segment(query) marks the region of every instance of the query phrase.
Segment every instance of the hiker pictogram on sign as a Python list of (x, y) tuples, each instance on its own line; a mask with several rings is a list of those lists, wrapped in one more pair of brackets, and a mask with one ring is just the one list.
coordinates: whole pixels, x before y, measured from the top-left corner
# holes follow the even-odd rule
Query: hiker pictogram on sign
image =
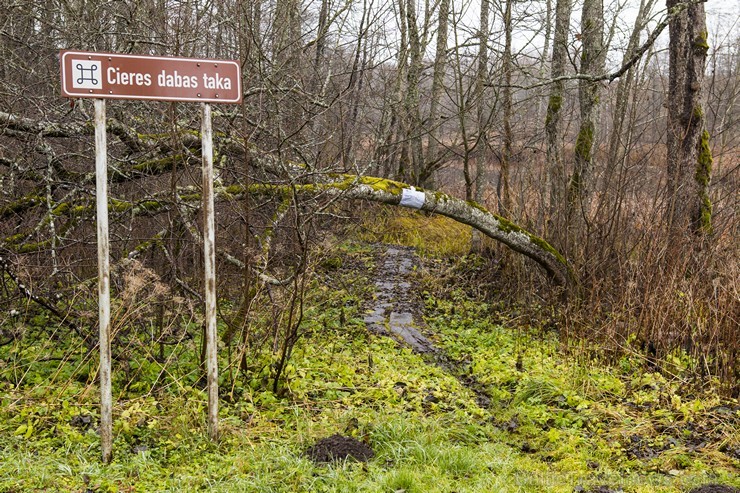
[(72, 60), (73, 74), (72, 84), (74, 88), (83, 89), (101, 89), (102, 85), (101, 62), (94, 60)]

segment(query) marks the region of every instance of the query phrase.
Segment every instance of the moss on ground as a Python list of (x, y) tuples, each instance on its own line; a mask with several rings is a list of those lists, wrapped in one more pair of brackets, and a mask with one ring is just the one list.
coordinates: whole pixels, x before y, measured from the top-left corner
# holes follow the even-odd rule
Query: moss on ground
[[(615, 369), (570, 358), (554, 335), (491, 320), (507, 320), (494, 306), (453, 285), (439, 283), (434, 261), (418, 272), (425, 323), (454, 366), (445, 370), (397, 345), (393, 340), (365, 332), (362, 301), (371, 296), (373, 278), (365, 263), (373, 254), (367, 245), (348, 243), (332, 251), (326, 282), (313, 282), (306, 307), (304, 333), (286, 370), (284, 391), (276, 395), (265, 387), (260, 367), (271, 359), (252, 360), (248, 373), (233, 380), (222, 373), (221, 439), (217, 445), (206, 438), (204, 415), (207, 395), (198, 383), (198, 341), (189, 339), (165, 350), (164, 359), (148, 358), (149, 330), (137, 335), (133, 327), (126, 328), (128, 341), (144, 351), (131, 355), (127, 372), (118, 367), (114, 373), (115, 460), (108, 467), (100, 464), (97, 432), (96, 364), (83, 345), (49, 340), (49, 318), (34, 315), (14, 322), (25, 327), (24, 339), (0, 347), (0, 491), (189, 491), (200, 489), (228, 492), (375, 491), (568, 493), (604, 485), (630, 493), (679, 493), (709, 481), (739, 486), (736, 461), (719, 449), (721, 439), (729, 450), (738, 445), (729, 433), (739, 417), (711, 411), (723, 403), (710, 393), (685, 395), (680, 378), (639, 371), (640, 361), (627, 358)], [(364, 464), (346, 460), (327, 465), (314, 465), (304, 454), (317, 440), (337, 433), (363, 440), (373, 448), (376, 457)], [(485, 407), (463, 382), (465, 376), (477, 379), (491, 399)], [(270, 324), (270, 314), (255, 313), (255, 319)], [(224, 350), (219, 356), (224, 367), (228, 356)], [(692, 445), (707, 439), (703, 448)]]
[[(0, 491), (193, 491), (199, 489), (228, 492), (375, 491), (569, 493), (605, 485), (631, 493), (679, 493), (708, 481), (740, 486), (732, 450), (740, 445), (731, 433), (740, 418), (711, 392), (687, 393), (680, 374), (669, 377), (642, 371), (639, 358), (626, 357), (617, 367), (608, 367), (570, 356), (553, 334), (516, 325), (471, 289), (438, 279), (468, 265), (469, 257), (452, 267), (448, 262), (428, 261), (412, 280), (419, 288), (425, 325), (453, 364), (446, 370), (399, 346), (390, 338), (369, 334), (364, 327), (364, 300), (372, 299), (372, 246), (348, 242), (322, 254), (334, 260), (310, 283), (301, 338), (286, 369), (283, 390), (275, 395), (264, 382), (270, 368), (271, 352), (251, 354), (245, 374), (221, 372), (220, 442), (207, 440), (204, 417), (207, 395), (199, 381), (199, 340), (187, 338), (165, 348), (161, 359), (149, 329), (120, 319), (124, 343), (113, 350), (127, 352), (127, 366), (114, 369), (114, 462), (108, 466), (100, 465), (95, 359), (87, 349), (38, 312), (19, 316), (3, 331), (22, 329), (23, 336), (0, 347)], [(364, 465), (349, 460), (327, 465), (314, 465), (304, 454), (318, 439), (339, 433), (368, 442), (376, 456)], [(463, 384), (465, 377), (477, 379), (491, 400), (483, 407), (477, 395)], [(252, 312), (253, 329), (271, 326), (271, 311)], [(186, 321), (170, 328), (201, 333), (197, 323)], [(228, 350), (219, 353), (221, 368), (227, 368)], [(230, 306), (221, 307), (228, 318)]]

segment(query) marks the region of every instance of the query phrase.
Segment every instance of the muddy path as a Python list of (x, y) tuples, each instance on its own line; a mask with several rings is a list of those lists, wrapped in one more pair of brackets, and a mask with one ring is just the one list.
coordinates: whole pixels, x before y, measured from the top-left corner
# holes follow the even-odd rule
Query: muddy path
[(374, 273), (375, 281), (375, 300), (371, 303), (369, 312), (364, 319), (368, 330), (376, 334), (394, 337), (398, 341), (409, 346), (414, 352), (425, 355), (433, 355), (439, 352), (432, 342), (421, 331), (421, 302), (412, 290), (411, 278), (415, 269), (419, 266), (419, 260), (412, 248), (394, 246), (379, 246), (377, 267)]
[(425, 325), (422, 318), (423, 304), (414, 280), (416, 270), (420, 265), (420, 259), (413, 248), (391, 245), (378, 245), (376, 256), (376, 267), (373, 273), (375, 280), (375, 299), (368, 306), (364, 321), (369, 331), (375, 334), (392, 337), (400, 344), (408, 345), (415, 353), (422, 355), (429, 363), (437, 365), (453, 375), (466, 387), (475, 393), (479, 406), (486, 408), (490, 403), (490, 397), (481, 384), (471, 375), (464, 375), (462, 370), (439, 348), (432, 341), (433, 336)]

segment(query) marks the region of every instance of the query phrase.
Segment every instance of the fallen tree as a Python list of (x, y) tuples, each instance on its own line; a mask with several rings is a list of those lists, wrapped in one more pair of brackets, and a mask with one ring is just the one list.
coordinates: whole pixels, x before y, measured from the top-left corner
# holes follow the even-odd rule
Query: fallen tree
[(574, 284), (575, 278), (565, 258), (545, 240), (522, 228), (503, 217), (490, 212), (475, 202), (462, 200), (438, 191), (416, 190), (409, 185), (386, 179), (364, 176), (351, 176), (345, 175), (337, 180), (321, 184), (323, 188), (345, 198), (364, 199), (391, 205), (400, 205), (442, 215), (473, 227), (492, 239), (504, 244), (514, 251), (530, 258), (539, 264), (557, 284), (569, 288)]
[[(419, 210), (443, 215), (477, 229), (487, 236), (530, 258), (539, 264), (557, 284), (569, 288), (574, 284), (574, 277), (565, 258), (545, 240), (518, 226), (505, 218), (488, 211), (476, 203), (459, 199), (437, 191), (417, 190), (407, 184), (376, 177), (349, 175), (341, 175), (308, 184), (274, 185), (254, 185), (247, 187), (238, 185), (222, 186), (215, 189), (216, 198), (221, 201), (240, 198), (246, 193), (263, 194), (314, 193), (318, 192), (341, 199), (358, 199), (404, 207), (404, 197), (418, 193), (418, 205), (409, 206)], [(126, 213), (130, 215), (150, 215), (171, 210), (171, 201), (160, 199), (133, 202), (111, 199), (110, 209), (116, 213)], [(28, 253), (45, 246), (44, 242), (31, 245), (18, 241), (20, 234), (4, 239), (4, 244), (19, 253)], [(60, 204), (52, 209), (54, 215), (63, 215), (74, 213), (78, 218), (81, 212), (93, 213), (93, 205), (71, 207), (66, 204)], [(196, 189), (180, 188), (179, 196), (183, 203), (198, 204), (201, 196)]]
[[(438, 191), (418, 190), (409, 185), (384, 178), (355, 174), (323, 173), (312, 170), (304, 165), (280, 158), (230, 136), (222, 136), (217, 139), (220, 153), (246, 159), (264, 176), (277, 177), (268, 184), (252, 181), (251, 185), (233, 184), (215, 186), (216, 200), (234, 200), (249, 194), (267, 194), (288, 196), (292, 194), (326, 196), (336, 200), (366, 200), (394, 206), (404, 206), (432, 213), (440, 214), (470, 226), (496, 241), (537, 262), (555, 283), (568, 289), (575, 285), (575, 278), (565, 258), (545, 240), (473, 202), (459, 199)], [(179, 139), (184, 149), (163, 148), (157, 145), (156, 139), (138, 133), (115, 120), (109, 120), (109, 132), (120, 139), (129, 151), (137, 151), (142, 154), (138, 160), (129, 156), (126, 169), (116, 169), (116, 181), (134, 180), (169, 172), (169, 166), (152, 164), (168, 163), (183, 151), (192, 156), (191, 149), (199, 147), (199, 136), (194, 131), (184, 131)], [(138, 202), (133, 202), (111, 198), (111, 213), (125, 213), (129, 216), (152, 215), (172, 210), (183, 204), (196, 205), (201, 201), (198, 187), (179, 187), (174, 200), (171, 192), (157, 193)], [(93, 204), (80, 198), (73, 198), (68, 194), (68, 202), (49, 203), (39, 196), (27, 195), (0, 208), (4, 215), (17, 214), (23, 210), (44, 207), (55, 219), (65, 216), (71, 228), (83, 218), (93, 216)], [(62, 138), (90, 133), (87, 125), (59, 124), (51, 122), (39, 122), (0, 112), (0, 120), (9, 136), (8, 131)], [(19, 253), (25, 253), (44, 248), (45, 242), (38, 242), (35, 249), (27, 243), (28, 235), (17, 233), (2, 240), (6, 248)], [(91, 183), (93, 176), (89, 175), (81, 179), (80, 183)], [(87, 194), (76, 194), (83, 198)], [(51, 217), (40, 221), (50, 221)]]

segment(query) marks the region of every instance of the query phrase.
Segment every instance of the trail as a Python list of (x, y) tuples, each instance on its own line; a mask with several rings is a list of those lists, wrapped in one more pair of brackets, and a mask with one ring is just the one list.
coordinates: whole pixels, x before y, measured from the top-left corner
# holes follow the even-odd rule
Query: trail
[(422, 354), (435, 354), (439, 351), (430, 340), (421, 333), (420, 302), (411, 292), (412, 284), (409, 278), (413, 273), (414, 268), (418, 267), (420, 261), (412, 248), (408, 248), (396, 246), (388, 246), (385, 251), (375, 273), (376, 298), (370, 313), (365, 316), (364, 321), (371, 332), (381, 335), (389, 335), (411, 347), (413, 351)]
[(375, 299), (371, 304), (370, 310), (363, 319), (368, 329), (375, 334), (393, 337), (398, 343), (407, 345), (416, 353), (426, 357), (430, 362), (439, 366), (454, 376), (466, 387), (475, 392), (479, 406), (486, 408), (490, 403), (490, 397), (481, 384), (471, 375), (463, 375), (457, 365), (423, 333), (424, 325), (421, 314), (423, 307), (421, 300), (414, 292), (414, 271), (421, 264), (414, 248), (391, 245), (382, 245), (379, 250), (380, 258), (374, 273), (375, 279)]

